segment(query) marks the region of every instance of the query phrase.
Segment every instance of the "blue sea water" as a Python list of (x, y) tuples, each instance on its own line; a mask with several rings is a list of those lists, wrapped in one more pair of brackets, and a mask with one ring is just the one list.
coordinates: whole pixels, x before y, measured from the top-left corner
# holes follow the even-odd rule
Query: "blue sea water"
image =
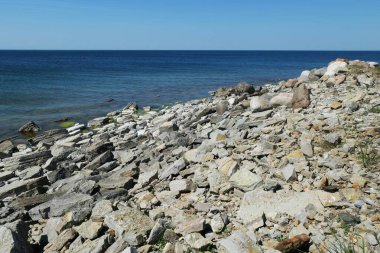
[[(380, 61), (380, 52), (348, 51), (337, 52), (331, 51), (0, 51), (0, 137), (15, 135), (19, 127), (29, 120), (33, 120), (45, 130), (58, 127), (53, 121), (65, 117), (84, 123), (90, 119), (121, 108), (129, 102), (136, 101), (140, 106), (156, 106), (208, 96), (208, 91), (242, 81), (255, 85), (260, 85), (298, 76), (302, 70), (326, 66), (328, 62), (337, 58), (357, 59)], [(113, 98), (113, 102), (105, 102)]]

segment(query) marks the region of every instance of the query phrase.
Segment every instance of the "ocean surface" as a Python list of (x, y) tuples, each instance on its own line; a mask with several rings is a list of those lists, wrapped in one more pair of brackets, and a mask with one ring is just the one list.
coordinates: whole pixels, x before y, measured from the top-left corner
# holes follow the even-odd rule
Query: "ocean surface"
[(326, 51), (0, 51), (0, 138), (16, 135), (18, 128), (28, 121), (33, 120), (45, 130), (59, 127), (55, 120), (66, 118), (83, 123), (94, 117), (102, 116), (111, 111), (123, 108), (128, 102), (135, 101), (140, 106), (158, 107), (177, 102), (208, 96), (208, 92), (222, 86), (227, 86), (244, 81), (256, 86), (298, 76), (302, 70), (326, 66), (328, 62), (337, 58), (358, 59), (380, 62), (380, 52), (346, 51), (342, 52)]

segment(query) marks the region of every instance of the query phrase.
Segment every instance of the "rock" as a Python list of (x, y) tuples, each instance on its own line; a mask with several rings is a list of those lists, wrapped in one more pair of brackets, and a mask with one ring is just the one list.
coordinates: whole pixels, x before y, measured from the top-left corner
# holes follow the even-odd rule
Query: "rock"
[(228, 110), (228, 103), (223, 101), (224, 102), (219, 102), (216, 106), (216, 112), (220, 115), (221, 115)]
[(330, 104), (330, 108), (335, 110), (341, 108), (342, 107), (342, 103), (339, 101), (335, 101)]
[(292, 238), (298, 235), (305, 234), (305, 235), (309, 235), (309, 231), (301, 224), (299, 224), (299, 225), (293, 228), (289, 233), (289, 237)]
[(217, 161), (218, 167), (218, 169), (223, 175), (228, 177), (233, 175), (237, 170), (238, 168), (238, 163), (231, 157), (226, 157)]
[(373, 246), (377, 246), (379, 243), (379, 239), (378, 239), (372, 234), (368, 234), (370, 233), (366, 234), (366, 238), (369, 244)]
[(126, 207), (121, 210), (115, 211), (110, 213), (105, 216), (104, 223), (105, 225), (116, 232), (117, 237), (121, 237), (128, 243), (133, 246), (137, 246), (143, 243), (144, 238), (147, 234), (154, 226), (154, 222), (150, 218), (139, 211), (132, 208)]
[(341, 140), (341, 138), (337, 133), (333, 132), (334, 133), (330, 133), (326, 135), (324, 139), (328, 142), (335, 145), (339, 144)]
[(296, 79), (290, 79), (282, 86), (285, 88), (293, 88), (298, 82), (298, 80)]
[(363, 74), (357, 77), (358, 82), (363, 85), (370, 86), (371, 86), (375, 83), (375, 79), (372, 77), (367, 77), (367, 75)]
[(300, 141), (300, 147), (303, 153), (307, 156), (312, 157), (314, 155), (312, 143), (312, 137), (311, 135), (307, 133), (303, 133), (301, 136)]
[(248, 191), (256, 189), (258, 186), (262, 184), (262, 178), (259, 176), (253, 173), (246, 168), (242, 168), (239, 170), (230, 177), (230, 181), (232, 185), (244, 191)]
[(169, 186), (171, 191), (178, 191), (182, 193), (185, 192), (190, 192), (192, 188), (192, 181), (189, 179), (184, 179), (180, 180), (176, 180), (170, 181)]
[(345, 62), (337, 61), (330, 63), (325, 74), (325, 76), (334, 76), (339, 73), (343, 72), (347, 72), (348, 70), (347, 65), (349, 65)]
[(110, 200), (102, 200), (98, 202), (97, 202), (92, 210), (91, 219), (94, 221), (103, 221), (105, 215), (113, 211), (112, 204)]
[[(243, 198), (237, 215), (245, 224), (249, 224), (257, 219), (262, 217), (263, 213), (267, 217), (274, 217), (278, 213), (286, 213), (292, 216), (303, 211), (306, 206), (310, 204), (313, 204), (318, 212), (323, 212), (324, 208), (319, 198), (325, 192), (316, 190), (304, 192), (290, 192), (278, 191), (275, 193), (267, 191), (262, 191), (256, 190), (245, 193)], [(330, 193), (326, 193), (328, 197)]]
[(282, 173), (285, 179), (285, 181), (297, 180), (297, 175), (295, 170), (295, 166), (291, 164), (286, 165), (282, 170)]
[(186, 235), (184, 238), (185, 242), (193, 249), (201, 251), (206, 249), (211, 243), (212, 242), (208, 239), (204, 238), (201, 234), (197, 233), (191, 233), (193, 234)]
[(292, 105), (292, 101), (293, 95), (292, 93), (279, 93), (279, 94), (271, 98), (269, 103), (273, 106), (285, 106), (290, 107)]
[(32, 248), (28, 242), (28, 226), (24, 221), (19, 220), (12, 223), (10, 223), (0, 226), (0, 252), (19, 253), (29, 252), (33, 252)]
[(310, 238), (308, 235), (302, 234), (283, 241), (278, 244), (275, 248), (275, 249), (280, 251), (283, 253), (300, 252), (298, 251), (306, 252), (309, 250), (308, 249)]
[(96, 128), (101, 126), (105, 124), (109, 121), (109, 118), (107, 117), (99, 117), (94, 119), (93, 119), (88, 122), (87, 125), (90, 128)]
[(152, 171), (146, 172), (140, 174), (138, 180), (138, 184), (142, 186), (143, 187), (147, 185), (152, 182), (152, 181), (158, 177), (158, 173), (157, 170), (153, 169)]
[(249, 83), (242, 82), (238, 84), (233, 87), (232, 88), (234, 93), (237, 94), (247, 93), (251, 94), (255, 92), (255, 91), (253, 86), (248, 84)]
[(202, 232), (204, 229), (205, 223), (205, 219), (200, 217), (185, 221), (184, 221), (178, 224), (177, 225), (174, 231), (176, 232), (174, 233), (185, 235), (196, 232)]
[(192, 160), (188, 156), (186, 151), (184, 158), (179, 158), (181, 159), (177, 160), (172, 164), (162, 171), (159, 176), (160, 179), (164, 179), (170, 176), (171, 175), (178, 175), (180, 171), (186, 167), (186, 161), (184, 161), (188, 159)]
[(302, 71), (301, 75), (298, 77), (298, 81), (302, 82), (306, 82), (310, 81), (309, 77), (311, 73), (311, 71), (307, 70), (303, 71)]
[(215, 233), (221, 233), (224, 229), (228, 221), (227, 218), (227, 216), (219, 214), (216, 214), (212, 219), (210, 223), (212, 231)]
[(106, 151), (98, 156), (94, 159), (87, 165), (82, 169), (85, 170), (95, 170), (105, 163), (110, 161), (113, 159), (113, 155), (111, 151)]
[(89, 220), (89, 221), (84, 222), (79, 226), (74, 227), (74, 230), (78, 232), (79, 235), (86, 239), (90, 239), (91, 240), (97, 238), (100, 232), (100, 231), (103, 227), (103, 223), (101, 222), (94, 222)]
[(107, 177), (101, 179), (98, 183), (99, 186), (106, 189), (110, 189), (121, 188), (130, 189), (134, 186), (134, 181), (133, 177), (137, 174), (137, 170), (136, 165), (132, 164), (128, 166), (114, 172), (110, 175)]
[(22, 134), (28, 136), (33, 136), (41, 130), (39, 126), (33, 121), (29, 121), (20, 128), (19, 129), (18, 131)]
[(363, 177), (357, 174), (353, 174), (350, 179), (350, 182), (359, 187), (362, 188), (366, 185), (367, 181), (368, 180)]
[(256, 96), (252, 97), (250, 103), (250, 107), (253, 112), (258, 112), (267, 110), (272, 108), (272, 106), (270, 103), (270, 97), (266, 94), (265, 94), (261, 96)]
[(153, 244), (157, 242), (160, 238), (162, 238), (164, 231), (165, 233), (166, 225), (166, 221), (162, 219), (158, 219), (151, 231), (147, 240), (148, 245), (149, 244)]
[(15, 147), (11, 141), (7, 140), (0, 143), (0, 159), (11, 156), (12, 153), (15, 149)]
[(133, 161), (136, 157), (134, 153), (135, 152), (129, 151), (117, 151), (117, 157), (120, 163), (120, 164), (125, 165), (123, 164), (128, 164)]
[(311, 103), (310, 98), (310, 92), (303, 83), (301, 85), (293, 89), (292, 105), (293, 109), (303, 108), (307, 108), (310, 104)]
[(15, 181), (9, 184), (0, 187), (0, 199), (2, 199), (6, 197), (16, 195), (16, 196), (25, 191), (27, 191), (39, 186), (45, 185), (49, 182), (48, 181), (46, 177), (38, 177), (40, 178), (36, 178), (24, 180)]
[(77, 233), (74, 229), (70, 228), (68, 229), (67, 229), (60, 234), (59, 234), (57, 238), (48, 244), (44, 247), (44, 252), (58, 252), (68, 243), (74, 240), (77, 235)]
[(106, 251), (106, 250), (113, 242), (114, 241), (113, 236), (106, 234), (92, 241), (90, 240), (86, 240), (78, 247), (71, 250), (70, 253), (79, 253), (77, 252), (84, 253), (102, 253)]
[(235, 253), (239, 252), (244, 253), (256, 252), (256, 239), (255, 235), (251, 232), (246, 233), (242, 231), (236, 231), (228, 237), (219, 241), (218, 244), (219, 245), (218, 252), (229, 253)]
[(91, 212), (93, 200), (91, 196), (89, 195), (78, 193), (73, 193), (65, 195), (55, 198), (49, 201), (39, 205), (29, 210), (29, 215), (34, 221), (38, 221), (42, 219), (46, 219), (52, 217), (58, 217), (63, 215), (67, 212), (75, 210), (85, 214), (89, 214)]

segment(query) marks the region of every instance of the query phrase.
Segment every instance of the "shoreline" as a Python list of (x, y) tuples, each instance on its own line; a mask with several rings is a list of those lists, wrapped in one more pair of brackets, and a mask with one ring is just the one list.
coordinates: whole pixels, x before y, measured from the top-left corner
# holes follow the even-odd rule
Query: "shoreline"
[[(259, 251), (273, 253), (302, 250), (315, 253), (324, 248), (331, 248), (338, 236), (344, 244), (350, 237), (359, 235), (363, 238), (367, 250), (376, 250), (379, 244), (380, 172), (378, 165), (380, 157), (380, 68), (377, 63), (337, 59), (324, 68), (303, 71), (298, 78), (281, 81), (277, 84), (258, 88), (244, 83), (216, 90), (212, 96), (189, 101), (154, 111), (147, 108), (141, 113), (133, 101), (122, 109), (68, 128), (41, 132), (27, 144), (16, 146), (9, 142), (0, 143), (0, 205), (5, 214), (0, 217), (0, 230), (15, 235), (6, 242), (15, 250), (26, 252), (72, 252), (83, 251), (116, 252), (124, 250), (144, 252), (174, 252), (201, 251), (229, 253)], [(28, 129), (38, 129), (32, 123)]]

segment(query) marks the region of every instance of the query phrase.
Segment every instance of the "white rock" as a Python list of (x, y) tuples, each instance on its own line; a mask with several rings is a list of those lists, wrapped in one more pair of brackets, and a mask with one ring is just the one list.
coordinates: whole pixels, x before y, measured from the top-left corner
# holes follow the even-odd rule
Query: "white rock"
[(188, 179), (184, 179), (180, 180), (174, 180), (169, 183), (170, 190), (173, 191), (186, 192), (190, 192), (192, 187), (192, 181)]
[(253, 173), (246, 168), (242, 168), (230, 177), (230, 181), (235, 187), (239, 188), (244, 191), (254, 190), (257, 187), (262, 183), (262, 178), (259, 176)]
[(335, 76), (337, 73), (342, 72), (346, 72), (348, 71), (347, 66), (348, 64), (346, 62), (336, 61), (331, 63), (330, 63), (325, 74), (325, 76)]

